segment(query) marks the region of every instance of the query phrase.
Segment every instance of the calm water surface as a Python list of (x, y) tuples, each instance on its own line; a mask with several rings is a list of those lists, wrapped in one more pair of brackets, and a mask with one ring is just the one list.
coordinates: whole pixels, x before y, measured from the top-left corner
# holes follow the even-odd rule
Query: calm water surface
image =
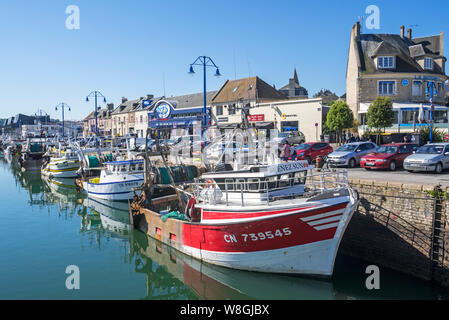
[[(41, 178), (40, 173), (22, 173), (17, 165), (10, 164), (3, 159), (0, 163), (0, 202), (2, 206), (0, 221), (0, 299), (448, 299), (448, 291), (433, 287), (427, 283), (381, 268), (381, 289), (370, 291), (365, 288), (365, 269), (368, 264), (341, 256), (337, 258), (334, 277), (330, 282), (299, 277), (273, 275), (231, 270), (199, 262), (155, 241), (138, 231), (130, 229), (126, 203), (97, 202), (76, 192), (73, 180), (46, 181)], [(66, 290), (65, 283), (68, 276), (65, 272), (67, 265), (77, 265), (80, 270), (80, 290)]]

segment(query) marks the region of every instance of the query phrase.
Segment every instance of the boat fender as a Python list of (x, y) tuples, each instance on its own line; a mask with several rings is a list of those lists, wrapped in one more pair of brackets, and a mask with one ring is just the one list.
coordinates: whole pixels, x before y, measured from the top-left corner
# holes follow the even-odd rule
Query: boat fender
[(192, 218), (196, 218), (197, 217), (192, 217), (192, 213), (193, 215), (195, 211), (195, 207), (196, 201), (195, 197), (191, 197), (188, 202), (185, 209), (185, 216), (190, 220), (192, 220)]

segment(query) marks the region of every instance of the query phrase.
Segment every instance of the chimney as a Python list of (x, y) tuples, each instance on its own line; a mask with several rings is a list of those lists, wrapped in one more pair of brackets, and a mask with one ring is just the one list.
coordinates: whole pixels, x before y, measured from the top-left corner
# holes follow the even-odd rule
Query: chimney
[(358, 20), (355, 26), (356, 34), (357, 39), (359, 37), (360, 37), (361, 26), (359, 21)]
[(151, 94), (147, 94), (146, 97), (147, 100), (154, 98), (154, 95)]
[(400, 37), (403, 38), (404, 38), (405, 32), (405, 28), (403, 24), (400, 28)]
[(114, 104), (112, 103), (108, 103), (107, 106), (107, 110), (109, 111), (113, 111), (114, 107)]
[(412, 37), (412, 29), (410, 28), (408, 29), (407, 30), (407, 36), (411, 41)]
[(122, 97), (122, 103), (126, 103), (124, 102), (128, 101), (128, 99), (124, 97)]

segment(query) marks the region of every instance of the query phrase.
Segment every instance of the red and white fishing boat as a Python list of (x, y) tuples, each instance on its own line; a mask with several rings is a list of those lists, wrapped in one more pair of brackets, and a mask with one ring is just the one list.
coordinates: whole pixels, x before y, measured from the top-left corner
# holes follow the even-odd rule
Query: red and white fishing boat
[(152, 206), (148, 209), (132, 206), (132, 219), (135, 226), (149, 235), (195, 258), (214, 264), (237, 269), (264, 272), (298, 274), (331, 277), (339, 245), (354, 211), (358, 204), (358, 193), (348, 186), (346, 171), (324, 172), (314, 173), (313, 166), (309, 166), (307, 160), (266, 165), (250, 165), (237, 170), (213, 172), (204, 174), (193, 183), (194, 191), (186, 207), (187, 221), (172, 219), (163, 222), (159, 213), (163, 209), (170, 209), (166, 202), (176, 200), (176, 195), (156, 197), (151, 200)]

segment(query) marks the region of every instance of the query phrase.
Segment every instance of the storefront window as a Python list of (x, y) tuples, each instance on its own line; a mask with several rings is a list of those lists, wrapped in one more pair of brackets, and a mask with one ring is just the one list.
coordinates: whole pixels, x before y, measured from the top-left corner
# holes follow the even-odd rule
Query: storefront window
[(433, 119), (435, 123), (447, 123), (447, 111), (441, 110), (435, 110), (433, 113)]
[(233, 105), (229, 105), (229, 115), (234, 115), (236, 112), (235, 108), (235, 104), (231, 104)]
[(419, 112), (418, 111), (408, 110), (403, 110), (402, 113), (402, 124), (409, 124), (418, 123), (418, 116)]
[(291, 131), (298, 131), (298, 121), (282, 121), (281, 124), (281, 130), (282, 132)]

